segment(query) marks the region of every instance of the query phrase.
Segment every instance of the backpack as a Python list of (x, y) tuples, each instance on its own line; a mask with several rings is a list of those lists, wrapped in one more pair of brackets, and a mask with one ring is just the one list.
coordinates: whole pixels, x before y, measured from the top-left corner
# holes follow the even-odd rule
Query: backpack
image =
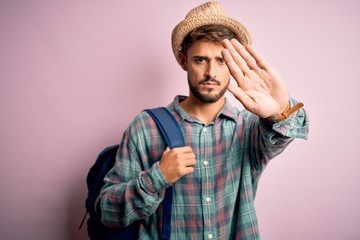
[[(95, 202), (99, 194), (104, 183), (103, 179), (108, 172), (114, 165), (117, 152), (119, 145), (115, 145), (106, 148), (99, 154), (94, 164), (89, 171), (86, 179), (88, 190), (88, 195), (85, 202), (86, 213), (79, 227), (80, 230), (88, 213), (89, 217), (87, 223), (87, 231), (91, 240), (132, 240), (138, 239), (139, 225), (141, 221), (136, 221), (128, 226), (123, 228), (109, 228), (104, 225), (95, 211)], [(171, 113), (165, 107), (161, 107), (157, 108), (144, 110), (153, 118), (162, 135), (163, 138), (169, 148), (185, 146), (185, 141), (179, 125)], [(162, 239), (166, 240), (170, 239), (171, 229), (171, 218), (172, 196), (172, 187), (167, 188), (163, 202), (163, 213)]]

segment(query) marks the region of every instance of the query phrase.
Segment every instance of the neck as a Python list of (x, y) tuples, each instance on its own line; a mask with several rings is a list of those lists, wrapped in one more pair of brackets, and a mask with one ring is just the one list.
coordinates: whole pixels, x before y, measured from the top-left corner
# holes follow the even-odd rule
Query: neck
[(225, 103), (225, 97), (222, 97), (217, 101), (213, 103), (204, 103), (200, 101), (196, 98), (190, 95), (190, 96), (180, 103), (180, 105), (186, 113), (196, 118), (206, 125), (213, 121), (224, 105)]

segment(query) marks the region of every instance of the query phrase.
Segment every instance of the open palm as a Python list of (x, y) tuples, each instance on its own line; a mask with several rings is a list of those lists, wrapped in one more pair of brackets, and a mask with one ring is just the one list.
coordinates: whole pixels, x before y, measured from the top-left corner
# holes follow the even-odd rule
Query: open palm
[(231, 74), (237, 83), (237, 85), (229, 85), (228, 89), (243, 105), (247, 110), (263, 118), (274, 117), (282, 113), (286, 108), (289, 101), (289, 97), (285, 85), (277, 71), (269, 65), (265, 59), (261, 55), (252, 45), (242, 46), (237, 40), (233, 39), (230, 41), (226, 39), (222, 42), (225, 48), (222, 52), (223, 57), (229, 69)]

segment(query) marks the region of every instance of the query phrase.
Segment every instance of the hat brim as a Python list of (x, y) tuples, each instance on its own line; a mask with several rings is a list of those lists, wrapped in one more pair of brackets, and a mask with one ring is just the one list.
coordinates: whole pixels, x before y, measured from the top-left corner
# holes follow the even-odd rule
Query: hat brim
[(226, 27), (233, 31), (239, 39), (240, 43), (244, 45), (253, 43), (251, 37), (244, 25), (237, 20), (231, 17), (224, 15), (212, 15), (205, 18), (199, 18), (197, 17), (187, 18), (179, 23), (174, 29), (172, 33), (172, 49), (176, 59), (179, 64), (181, 65), (180, 59), (180, 55), (181, 45), (185, 37), (192, 31), (202, 26), (209, 25), (221, 25)]

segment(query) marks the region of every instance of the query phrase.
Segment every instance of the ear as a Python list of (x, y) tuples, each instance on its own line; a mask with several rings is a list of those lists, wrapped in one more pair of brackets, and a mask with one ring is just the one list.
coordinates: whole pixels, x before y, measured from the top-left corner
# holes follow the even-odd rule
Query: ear
[(187, 71), (187, 64), (186, 57), (180, 50), (179, 54), (180, 64), (183, 70)]

